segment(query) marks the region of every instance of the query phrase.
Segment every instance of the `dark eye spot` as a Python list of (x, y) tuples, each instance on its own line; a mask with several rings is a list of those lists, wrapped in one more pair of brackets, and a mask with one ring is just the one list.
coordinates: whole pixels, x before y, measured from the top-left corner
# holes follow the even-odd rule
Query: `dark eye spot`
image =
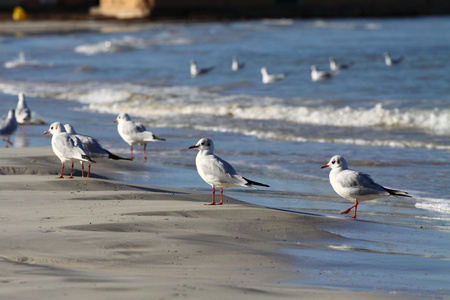
[(332, 164), (335, 164), (335, 161), (333, 159)]
[(337, 160), (337, 164), (340, 164), (340, 160)]

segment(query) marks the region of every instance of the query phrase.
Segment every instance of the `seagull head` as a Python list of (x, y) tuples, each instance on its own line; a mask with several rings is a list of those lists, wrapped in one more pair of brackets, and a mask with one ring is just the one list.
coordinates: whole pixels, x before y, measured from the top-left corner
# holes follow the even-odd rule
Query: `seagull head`
[(122, 121), (130, 121), (131, 119), (127, 113), (121, 112), (123, 113), (120, 113), (114, 121), (114, 122), (118, 122), (120, 123)]
[(197, 148), (200, 151), (204, 151), (213, 152), (214, 148), (214, 144), (212, 140), (208, 138), (202, 138), (194, 145), (189, 147), (189, 149)]
[(342, 168), (343, 169), (347, 169), (347, 163), (344, 157), (343, 157), (339, 155), (336, 155), (332, 157), (329, 162), (321, 167), (322, 168), (326, 168), (328, 167), (332, 169)]
[(53, 134), (53, 135), (58, 133), (65, 132), (65, 130), (61, 123), (59, 122), (55, 122), (51, 124), (48, 130), (44, 132), (44, 134), (48, 134), (49, 133)]

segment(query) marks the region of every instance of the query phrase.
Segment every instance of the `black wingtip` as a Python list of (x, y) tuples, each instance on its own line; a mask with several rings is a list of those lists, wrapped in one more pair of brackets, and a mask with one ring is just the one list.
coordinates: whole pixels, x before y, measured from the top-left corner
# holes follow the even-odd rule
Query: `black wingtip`
[(254, 185), (267, 187), (271, 187), (269, 185), (265, 184), (250, 180), (244, 177), (243, 177), (247, 182), (246, 186), (247, 185), (251, 186)]

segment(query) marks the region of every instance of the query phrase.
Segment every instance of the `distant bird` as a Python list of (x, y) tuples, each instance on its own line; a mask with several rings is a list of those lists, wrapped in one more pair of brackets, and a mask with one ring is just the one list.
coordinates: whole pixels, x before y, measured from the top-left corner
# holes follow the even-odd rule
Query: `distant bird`
[(239, 63), (238, 59), (234, 56), (232, 58), (232, 62), (231, 67), (232, 71), (239, 71), (237, 70), (242, 69), (246, 66), (245, 65), (244, 63)]
[[(81, 140), (75, 135), (70, 134), (65, 131), (65, 129), (60, 122), (55, 122), (50, 125), (48, 130), (43, 133), (45, 134), (52, 133), (52, 149), (56, 156), (61, 160), (62, 166), (61, 173), (59, 178), (63, 178), (63, 173), (66, 162), (71, 162), (71, 174), (69, 178), (73, 178), (73, 173), (74, 161), (86, 162), (91, 163), (95, 163), (95, 161), (90, 158), (84, 149)], [(82, 175), (84, 176), (84, 171)]]
[(343, 69), (347, 69), (351, 67), (352, 64), (353, 66), (353, 62), (350, 62), (346, 64), (337, 64), (334, 59), (333, 57), (329, 57), (329, 63), (331, 72), (332, 71), (337, 71)]
[(7, 118), (3, 120), (0, 124), (0, 135), (2, 138), (2, 140), (6, 142), (6, 144), (5, 148), (9, 148), (9, 145), (13, 146), (13, 144), (10, 140), (10, 136), (14, 134), (17, 130), (18, 124), (16, 120), (15, 113), (14, 109), (10, 109), (12, 110), (9, 110)]
[(286, 76), (286, 74), (273, 74), (275, 75), (268, 74), (267, 68), (264, 66), (260, 69), (262, 76), (262, 82), (265, 84), (277, 81), (283, 80)]
[(268, 187), (268, 185), (250, 180), (238, 174), (232, 166), (226, 161), (214, 154), (214, 144), (212, 140), (208, 138), (202, 138), (194, 145), (189, 147), (189, 149), (197, 148), (199, 151), (196, 157), (196, 164), (197, 170), (201, 178), (207, 183), (212, 186), (212, 203), (209, 205), (215, 205), (215, 188), (220, 188), (220, 201), (218, 205), (223, 205), (223, 188), (240, 186), (254, 188), (253, 185)]
[(15, 111), (15, 115), (17, 122), (19, 125), (19, 130), (21, 130), (20, 124), (25, 126), (25, 132), (27, 129), (27, 127), (31, 120), (31, 111), (28, 107), (26, 102), (24, 93), (20, 92), (18, 95), (18, 101), (17, 106)]
[(356, 218), (357, 207), (360, 201), (362, 201), (393, 196), (399, 196), (410, 197), (407, 192), (403, 191), (386, 188), (375, 182), (373, 180), (369, 174), (355, 171), (348, 169), (346, 160), (341, 155), (334, 155), (327, 164), (323, 165), (322, 168), (330, 167), (331, 169), (329, 176), (330, 183), (337, 194), (344, 198), (355, 202), (355, 204), (340, 214), (348, 214), (354, 207), (354, 213), (353, 218)]
[(331, 79), (335, 74), (336, 73), (325, 71), (321, 71), (317, 69), (316, 65), (312, 65), (311, 68), (311, 78), (313, 82), (326, 79)]
[(205, 74), (213, 70), (214, 68), (215, 67), (202, 68), (198, 68), (196, 62), (193, 60), (191, 60), (190, 63), (190, 71), (191, 77), (194, 77)]
[(391, 66), (401, 63), (403, 61), (403, 57), (393, 58), (391, 58), (389, 53), (385, 51), (384, 56), (386, 66), (390, 67)]
[(131, 155), (130, 159), (133, 160), (133, 145), (144, 145), (143, 154), (143, 159), (146, 160), (147, 158), (145, 153), (147, 144), (148, 142), (161, 141), (165, 141), (165, 139), (158, 137), (151, 132), (146, 130), (146, 128), (141, 123), (133, 122), (127, 113), (120, 113), (114, 122), (118, 122), (118, 132), (124, 141), (130, 145)]
[[(103, 148), (98, 140), (90, 136), (79, 134), (76, 132), (72, 125), (66, 123), (64, 126), (66, 132), (79, 138), (82, 143), (84, 149), (87, 154), (90, 158), (106, 158), (116, 160), (131, 160), (131, 159), (118, 156), (114, 154)], [(91, 177), (90, 176), (91, 165), (89, 161), (88, 166), (88, 170), (87, 177)], [(81, 162), (83, 177), (84, 175), (84, 168), (83, 161), (79, 161)]]

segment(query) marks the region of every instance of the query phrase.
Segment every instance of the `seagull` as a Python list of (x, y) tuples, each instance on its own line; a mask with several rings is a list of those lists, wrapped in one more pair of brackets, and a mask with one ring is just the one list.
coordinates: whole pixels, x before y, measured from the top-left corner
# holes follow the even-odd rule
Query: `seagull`
[(245, 65), (244, 63), (239, 63), (237, 58), (234, 55), (232, 58), (232, 62), (231, 67), (232, 71), (239, 71), (237, 70), (242, 69), (246, 66)]
[(199, 151), (196, 157), (196, 164), (197, 170), (201, 178), (207, 183), (212, 186), (212, 203), (209, 205), (215, 205), (215, 188), (220, 188), (220, 202), (218, 205), (223, 205), (223, 188), (239, 186), (254, 188), (253, 185), (268, 187), (270, 186), (268, 185), (250, 180), (238, 174), (230, 164), (213, 153), (214, 149), (214, 144), (212, 140), (208, 138), (202, 138), (194, 145), (189, 147), (189, 149), (197, 148)]
[[(90, 136), (79, 134), (76, 132), (72, 125), (68, 124), (65, 124), (64, 127), (67, 133), (74, 135), (82, 142), (83, 148), (90, 158), (107, 158), (115, 160), (131, 160), (128, 158), (124, 158), (116, 155), (103, 148), (98, 140)], [(89, 161), (88, 166), (88, 170), (87, 177), (90, 177), (90, 173), (91, 165)], [(83, 161), (81, 161), (82, 170), (82, 174), (84, 174), (84, 168)]]
[(14, 134), (16, 132), (18, 125), (15, 115), (15, 111), (16, 110), (13, 109), (9, 110), (7, 118), (3, 120), (0, 124), (0, 135), (2, 138), (2, 140), (6, 142), (6, 144), (5, 148), (8, 148), (10, 144), (12, 147), (13, 143), (10, 140), (10, 136)]
[[(91, 163), (91, 162), (95, 163), (95, 161), (90, 158), (84, 149), (81, 140), (75, 135), (70, 134), (65, 131), (65, 129), (60, 122), (55, 122), (50, 125), (48, 130), (43, 133), (45, 134), (52, 133), (52, 140), (51, 142), (53, 151), (57, 157), (61, 160), (62, 166), (61, 173), (59, 178), (63, 178), (63, 174), (64, 168), (66, 162), (72, 162), (71, 167), (71, 174), (69, 178), (73, 178), (73, 173), (74, 161), (87, 162)], [(84, 177), (84, 172), (82, 173), (83, 177)]]
[(346, 69), (350, 68), (351, 65), (353, 65), (353, 62), (351, 62), (347, 64), (336, 64), (336, 63), (333, 57), (329, 57), (330, 70), (333, 71), (337, 71), (341, 69)]
[(313, 82), (325, 79), (329, 79), (333, 77), (335, 73), (331, 72), (323, 71), (319, 71), (316, 66), (317, 65), (312, 65), (311, 68), (311, 78)]
[(330, 167), (331, 171), (329, 175), (330, 183), (337, 194), (344, 198), (355, 202), (355, 204), (340, 214), (348, 214), (354, 207), (354, 214), (351, 218), (356, 218), (357, 207), (360, 201), (369, 200), (393, 196), (399, 196), (410, 197), (407, 192), (403, 191), (386, 188), (375, 182), (373, 180), (370, 175), (362, 172), (359, 172), (348, 169), (346, 159), (339, 155), (334, 155), (327, 164), (323, 165), (322, 168), (326, 168)]
[(20, 125), (25, 125), (25, 130), (23, 131), (26, 131), (27, 127), (31, 120), (31, 111), (28, 107), (26, 102), (24, 93), (20, 92), (18, 95), (18, 101), (17, 106), (15, 111), (15, 115), (17, 122), (19, 125), (19, 129), (21, 129)]
[(403, 60), (403, 57), (399, 57), (394, 59), (389, 56), (391, 55), (387, 52), (384, 53), (385, 62), (386, 66), (390, 67), (390, 66), (398, 64)]
[(142, 124), (132, 121), (127, 113), (120, 113), (114, 122), (118, 122), (118, 132), (124, 141), (130, 145), (131, 155), (130, 159), (133, 160), (133, 145), (144, 145), (143, 154), (143, 159), (146, 160), (147, 158), (145, 153), (146, 149), (147, 142), (161, 141), (165, 141), (165, 138), (160, 138), (156, 136), (151, 132), (146, 130), (146, 128)]
[(192, 78), (196, 77), (196, 76), (205, 74), (209, 72), (215, 68), (213, 67), (211, 67), (199, 69), (197, 66), (196, 62), (193, 60), (191, 60), (190, 63), (190, 73)]
[(262, 76), (262, 82), (265, 84), (277, 81), (283, 80), (286, 76), (286, 74), (278, 74), (274, 75), (268, 74), (267, 68), (264, 66), (260, 69)]

